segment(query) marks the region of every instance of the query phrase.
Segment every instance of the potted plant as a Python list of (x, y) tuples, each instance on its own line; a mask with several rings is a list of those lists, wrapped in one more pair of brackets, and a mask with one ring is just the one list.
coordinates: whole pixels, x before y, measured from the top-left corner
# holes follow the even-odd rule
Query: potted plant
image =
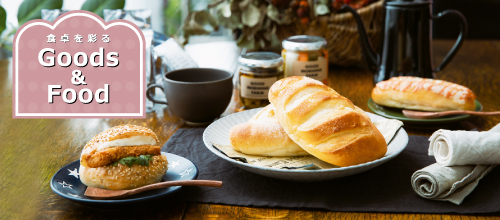
[(350, 14), (341, 12), (340, 7), (345, 4), (357, 9), (365, 24), (371, 24), (367, 31), (374, 46), (378, 48), (381, 36), (383, 1), (379, 0), (219, 0), (207, 6), (207, 10), (191, 12), (184, 21), (183, 27), (185, 40), (191, 35), (206, 34), (207, 24), (216, 28), (220, 25), (232, 30), (239, 46), (248, 48), (252, 50), (276, 50), (274, 46), (281, 50), (281, 41), (293, 35), (314, 35), (324, 37), (328, 42), (327, 48), (329, 52), (329, 62), (337, 65), (346, 66), (362, 63), (363, 59), (357, 35), (357, 24)]

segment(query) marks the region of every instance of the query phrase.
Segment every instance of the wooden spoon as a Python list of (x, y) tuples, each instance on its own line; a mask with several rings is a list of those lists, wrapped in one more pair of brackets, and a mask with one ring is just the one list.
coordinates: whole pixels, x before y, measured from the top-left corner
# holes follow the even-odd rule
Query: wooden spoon
[(169, 181), (152, 184), (141, 187), (135, 189), (127, 190), (111, 190), (103, 189), (92, 187), (87, 187), (85, 192), (85, 196), (94, 199), (116, 199), (123, 198), (143, 192), (149, 190), (162, 188), (174, 186), (195, 186), (218, 187), (222, 187), (222, 181), (204, 180), (181, 180), (177, 181)]
[(448, 115), (462, 114), (479, 115), (485, 116), (492, 115), (500, 115), (500, 111), (490, 112), (478, 112), (474, 111), (456, 110), (452, 111), (434, 112), (426, 112), (418, 111), (406, 110), (402, 110), (403, 113), (406, 117), (414, 119), (427, 119), (436, 118)]

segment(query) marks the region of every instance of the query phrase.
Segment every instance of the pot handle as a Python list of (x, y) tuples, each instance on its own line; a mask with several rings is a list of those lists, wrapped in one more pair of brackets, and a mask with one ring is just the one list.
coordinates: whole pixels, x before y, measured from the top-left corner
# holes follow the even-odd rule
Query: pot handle
[(151, 84), (153, 85), (149, 85), (146, 91), (146, 95), (148, 99), (154, 103), (163, 104), (167, 105), (169, 104), (165, 101), (160, 101), (153, 98), (150, 93), (150, 89), (160, 88), (163, 92), (164, 91), (162, 86), (158, 84)]
[(456, 10), (446, 10), (445, 11), (438, 13), (436, 16), (432, 16), (432, 19), (438, 19), (445, 16), (450, 15), (452, 15), (458, 18), (460, 26), (460, 33), (455, 44), (446, 56), (438, 67), (438, 68), (433, 71), (436, 72), (443, 70), (445, 67), (451, 60), (457, 52), (458, 50), (461, 46), (467, 35), (468, 29), (468, 27), (466, 19), (462, 13)]

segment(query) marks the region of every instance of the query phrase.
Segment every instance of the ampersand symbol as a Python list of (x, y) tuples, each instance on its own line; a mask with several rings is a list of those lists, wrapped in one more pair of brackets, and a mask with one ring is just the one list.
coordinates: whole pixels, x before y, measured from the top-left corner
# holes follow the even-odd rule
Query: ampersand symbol
[(71, 82), (75, 85), (88, 85), (83, 81), (85, 80), (85, 76), (83, 76), (81, 71), (79, 70), (74, 70), (72, 73), (73, 77), (71, 78)]

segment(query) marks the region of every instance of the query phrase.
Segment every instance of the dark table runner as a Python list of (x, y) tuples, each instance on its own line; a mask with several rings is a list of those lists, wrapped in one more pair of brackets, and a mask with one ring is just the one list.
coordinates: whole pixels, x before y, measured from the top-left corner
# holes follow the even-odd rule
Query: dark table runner
[(195, 163), (199, 170), (198, 179), (219, 180), (223, 181), (224, 186), (220, 188), (196, 187), (183, 187), (181, 191), (168, 198), (177, 201), (260, 207), (303, 208), (325, 209), (330, 211), (353, 212), (425, 213), (491, 214), (500, 212), (500, 169), (495, 169), (479, 182), (475, 190), (458, 206), (449, 202), (428, 200), (419, 196), (413, 191), (410, 180), (413, 173), (422, 168), (435, 162), (434, 158), (427, 155), (429, 142), (428, 137), (420, 136), (410, 136), (408, 146), (399, 156), (371, 170), (355, 175), (329, 181), (309, 183), (290, 182), (262, 176), (237, 168), (214, 154), (207, 149), (202, 141), (203, 128), (194, 129), (179, 129), (167, 142), (161, 150), (185, 157)]

